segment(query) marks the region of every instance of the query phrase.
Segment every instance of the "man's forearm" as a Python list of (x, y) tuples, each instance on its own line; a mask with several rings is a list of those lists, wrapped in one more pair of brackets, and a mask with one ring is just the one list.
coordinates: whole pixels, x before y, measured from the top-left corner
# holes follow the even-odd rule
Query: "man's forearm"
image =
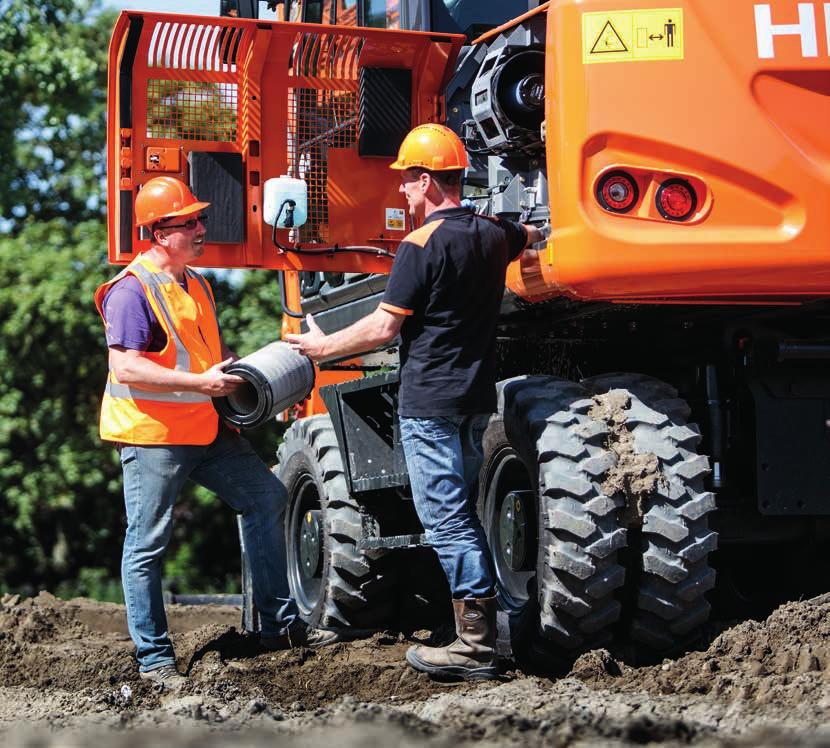
[(190, 391), (199, 391), (201, 381), (198, 374), (170, 369), (162, 366), (142, 356), (128, 357), (113, 368), (120, 383), (155, 392)]
[(354, 323), (348, 327), (326, 336), (323, 343), (323, 350), (320, 360), (325, 360), (337, 357), (342, 357), (369, 351), (393, 339), (398, 332), (385, 326), (377, 313), (372, 313)]

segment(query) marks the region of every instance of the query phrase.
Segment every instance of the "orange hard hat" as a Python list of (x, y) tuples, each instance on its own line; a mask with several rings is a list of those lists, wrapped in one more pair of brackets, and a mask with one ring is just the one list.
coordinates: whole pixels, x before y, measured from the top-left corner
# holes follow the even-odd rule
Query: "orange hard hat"
[(469, 165), (467, 154), (459, 137), (447, 127), (437, 124), (424, 124), (416, 127), (407, 134), (400, 147), (397, 160), (389, 167), (396, 170), (404, 170), (412, 168), (422, 168), (432, 171), (446, 171), (464, 169)]
[(150, 179), (138, 193), (135, 203), (136, 226), (145, 226), (166, 218), (184, 216), (198, 213), (211, 203), (198, 201), (185, 183), (176, 177), (168, 176), (161, 176)]

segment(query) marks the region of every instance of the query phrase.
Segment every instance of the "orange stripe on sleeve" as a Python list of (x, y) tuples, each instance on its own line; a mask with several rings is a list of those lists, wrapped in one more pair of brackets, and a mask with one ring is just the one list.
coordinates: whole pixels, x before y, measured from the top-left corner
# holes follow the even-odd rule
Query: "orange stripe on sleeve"
[(380, 302), (379, 307), (392, 313), (406, 316), (410, 316), (414, 314), (414, 310), (407, 309), (396, 306), (385, 302)]
[(443, 222), (443, 219), (439, 219), (425, 224), (407, 235), (403, 241), (411, 243), (421, 247), (425, 246), (430, 237)]

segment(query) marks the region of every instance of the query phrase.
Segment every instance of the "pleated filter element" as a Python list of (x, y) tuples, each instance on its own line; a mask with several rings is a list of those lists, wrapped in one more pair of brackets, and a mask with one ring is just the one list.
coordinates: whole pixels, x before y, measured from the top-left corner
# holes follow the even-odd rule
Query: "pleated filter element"
[(232, 395), (213, 399), (216, 410), (227, 422), (240, 428), (252, 428), (260, 425), (281, 412), (303, 400), (312, 392), (315, 379), (314, 367), (310, 359), (294, 350), (285, 342), (279, 341), (270, 344), (249, 355), (238, 360), (224, 369), (225, 373), (236, 375), (244, 379), (245, 383)]

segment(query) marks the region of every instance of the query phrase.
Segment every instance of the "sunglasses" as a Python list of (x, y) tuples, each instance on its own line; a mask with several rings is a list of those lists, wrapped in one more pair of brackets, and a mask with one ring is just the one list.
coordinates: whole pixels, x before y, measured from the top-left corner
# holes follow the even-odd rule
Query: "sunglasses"
[(195, 230), (198, 222), (206, 224), (208, 220), (208, 216), (205, 214), (199, 214), (196, 218), (192, 218), (180, 224), (169, 224), (158, 226), (158, 228), (163, 230), (177, 228), (183, 228), (189, 231)]

